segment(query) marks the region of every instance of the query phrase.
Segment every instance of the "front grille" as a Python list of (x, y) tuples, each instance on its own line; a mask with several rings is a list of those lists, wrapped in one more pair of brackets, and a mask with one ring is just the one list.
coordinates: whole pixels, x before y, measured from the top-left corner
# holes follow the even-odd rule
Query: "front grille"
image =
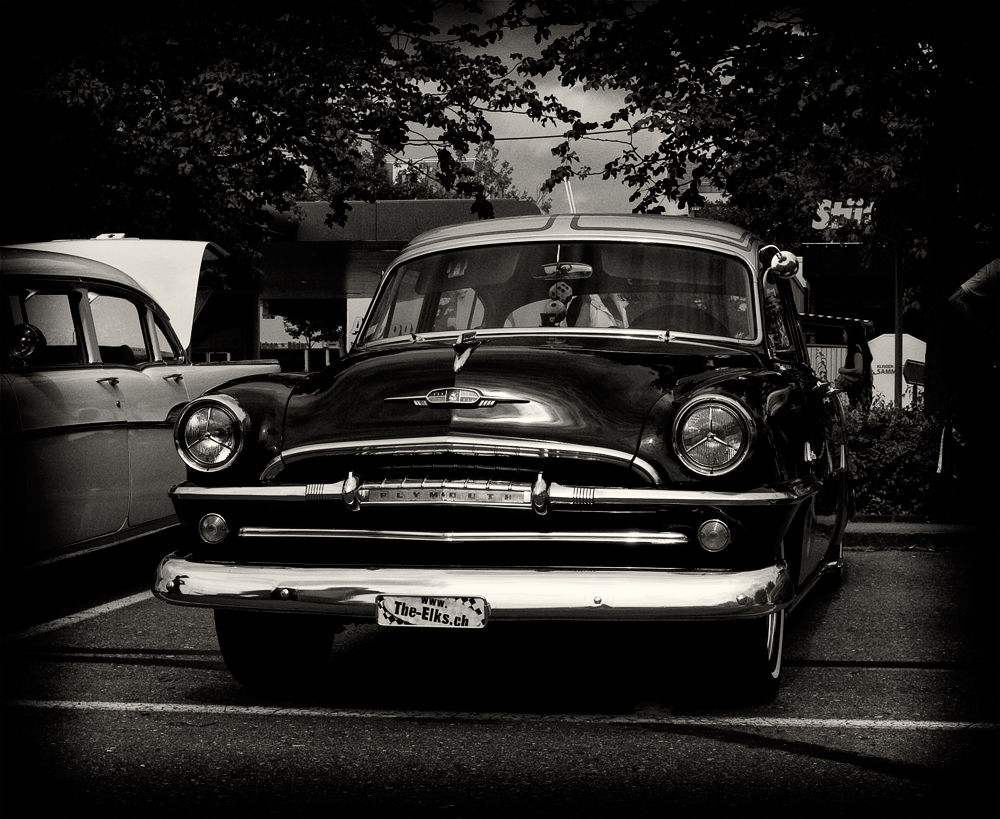
[(567, 485), (636, 488), (650, 484), (625, 463), (620, 465), (581, 459), (543, 458), (493, 458), (449, 455), (444, 457), (401, 455), (320, 455), (295, 461), (289, 465), (275, 478), (275, 482), (286, 484), (319, 484), (341, 481), (351, 472), (366, 484), (384, 483), (388, 485), (410, 484), (440, 485), (446, 482), (498, 486), (529, 486), (541, 472), (547, 481)]
[[(445, 439), (395, 442), (381, 441), (336, 445), (310, 445), (291, 450), (265, 470), (259, 496), (221, 489), (189, 496), (194, 507), (185, 515), (192, 522), (208, 511), (224, 515), (234, 535), (216, 547), (201, 549), (206, 559), (259, 564), (385, 567), (464, 567), (691, 568), (720, 569), (754, 566), (760, 562), (760, 548), (747, 548), (745, 529), (732, 522), (744, 546), (721, 555), (708, 554), (698, 546), (693, 531), (707, 518), (726, 517), (704, 493), (691, 495), (690, 502), (665, 502), (662, 493), (679, 494), (661, 484), (653, 467), (612, 450), (558, 445), (494, 444), (477, 439)], [(768, 515), (773, 507), (762, 501), (750, 515)]]

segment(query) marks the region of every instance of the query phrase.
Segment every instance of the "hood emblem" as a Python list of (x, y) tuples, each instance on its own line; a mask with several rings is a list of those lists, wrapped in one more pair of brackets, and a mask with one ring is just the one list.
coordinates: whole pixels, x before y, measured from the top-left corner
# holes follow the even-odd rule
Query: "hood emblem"
[(459, 335), (453, 347), (456, 355), (453, 366), (454, 373), (459, 373), (466, 363), (474, 349), (481, 345), (482, 341), (475, 341), (475, 331), (473, 330)]
[(390, 403), (411, 402), (418, 407), (451, 408), (462, 408), (469, 409), (491, 407), (499, 404), (522, 403), (529, 403), (529, 399), (489, 396), (485, 395), (478, 389), (467, 387), (444, 387), (434, 389), (423, 395), (398, 396), (386, 398), (385, 401)]

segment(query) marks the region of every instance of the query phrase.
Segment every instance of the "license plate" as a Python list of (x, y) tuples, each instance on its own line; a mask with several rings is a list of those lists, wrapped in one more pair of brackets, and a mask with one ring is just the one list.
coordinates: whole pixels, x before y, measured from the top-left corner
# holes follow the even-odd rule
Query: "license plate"
[(395, 596), (379, 595), (376, 599), (376, 621), (379, 626), (409, 626), (464, 629), (485, 627), (488, 617), (488, 606), (485, 599), (478, 597)]

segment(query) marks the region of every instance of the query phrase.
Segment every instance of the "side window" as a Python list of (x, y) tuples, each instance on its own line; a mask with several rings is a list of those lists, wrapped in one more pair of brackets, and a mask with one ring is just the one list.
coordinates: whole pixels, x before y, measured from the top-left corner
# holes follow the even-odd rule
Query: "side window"
[(163, 328), (158, 317), (154, 318), (155, 332), (155, 343), (161, 359), (168, 364), (173, 364), (182, 363), (183, 359), (183, 353), (176, 349), (171, 341), (169, 336)]
[(149, 360), (139, 309), (133, 302), (118, 296), (93, 291), (89, 294), (90, 306), (102, 361), (107, 364), (135, 365)]
[(440, 298), (431, 331), (479, 329), (482, 325), (485, 308), (472, 289), (465, 288), (442, 293)]
[(80, 301), (77, 293), (46, 293), (23, 291), (20, 296), (10, 295), (9, 303), (15, 324), (25, 323), (33, 325), (41, 331), (45, 340), (45, 346), (40, 355), (30, 363), (30, 367), (41, 367), (84, 363), (85, 359), (79, 326), (74, 315), (74, 303)]

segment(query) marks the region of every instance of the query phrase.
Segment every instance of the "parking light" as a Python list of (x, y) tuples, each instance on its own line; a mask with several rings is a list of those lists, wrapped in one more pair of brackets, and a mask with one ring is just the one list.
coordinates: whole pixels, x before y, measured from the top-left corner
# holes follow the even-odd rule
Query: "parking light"
[(215, 544), (221, 542), (229, 533), (228, 525), (222, 516), (214, 513), (210, 513), (203, 516), (200, 520), (198, 526), (199, 535), (204, 542), (210, 544)]
[(699, 543), (704, 550), (715, 553), (719, 552), (726, 548), (732, 540), (730, 529), (722, 520), (713, 519), (703, 522), (698, 530), (697, 535)]

